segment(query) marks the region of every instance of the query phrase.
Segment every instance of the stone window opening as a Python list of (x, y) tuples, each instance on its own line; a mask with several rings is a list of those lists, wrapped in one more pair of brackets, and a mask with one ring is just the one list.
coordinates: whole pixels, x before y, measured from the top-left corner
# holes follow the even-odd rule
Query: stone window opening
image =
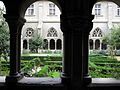
[(34, 30), (31, 28), (27, 28), (26, 33), (28, 37), (30, 37), (34, 34)]
[(55, 27), (54, 29), (53, 27), (49, 29), (47, 35), (47, 37), (58, 37), (57, 30), (56, 32)]
[(34, 4), (31, 4), (28, 8), (26, 12), (26, 15), (34, 15)]
[(28, 45), (27, 41), (28, 40), (23, 40), (23, 49), (27, 49), (27, 43)]
[(100, 28), (96, 28), (93, 32), (92, 37), (102, 37), (102, 35), (103, 37), (102, 32)]
[(49, 3), (49, 15), (55, 15), (55, 4), (53, 3)]
[(95, 15), (101, 15), (101, 4), (95, 4)]
[(57, 49), (57, 50), (61, 50), (62, 48), (62, 40), (60, 39), (58, 39), (56, 43)]
[(120, 16), (120, 7), (118, 5), (117, 8), (117, 16)]

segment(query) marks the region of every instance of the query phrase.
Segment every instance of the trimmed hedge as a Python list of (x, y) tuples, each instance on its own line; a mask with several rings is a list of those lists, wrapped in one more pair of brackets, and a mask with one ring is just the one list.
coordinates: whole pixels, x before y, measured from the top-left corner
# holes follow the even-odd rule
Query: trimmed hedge
[(120, 78), (120, 61), (117, 61), (117, 59), (112, 59), (109, 57), (101, 55), (93, 55), (92, 57), (92, 55), (88, 58), (90, 59), (89, 62), (89, 71), (90, 75), (94, 78)]
[(42, 60), (48, 60), (57, 61), (61, 61), (62, 59), (62, 57), (60, 56), (23, 56), (22, 55), (21, 60), (31, 60), (35, 58), (40, 58)]

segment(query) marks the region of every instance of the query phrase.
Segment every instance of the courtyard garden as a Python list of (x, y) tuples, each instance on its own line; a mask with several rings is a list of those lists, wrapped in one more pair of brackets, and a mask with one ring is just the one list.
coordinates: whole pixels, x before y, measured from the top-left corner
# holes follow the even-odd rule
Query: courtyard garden
[[(62, 55), (60, 54), (25, 54), (21, 56), (21, 70), (24, 74), (25, 76), (30, 77), (50, 77), (54, 78), (56, 77), (60, 77), (62, 70)], [(101, 54), (93, 54), (89, 55), (89, 75), (93, 78), (115, 78), (119, 79), (120, 77), (120, 61), (119, 61), (115, 58), (110, 58), (112, 57)], [(3, 76), (7, 76), (9, 73), (9, 60), (5, 60), (4, 58), (1, 58), (0, 65), (0, 75)]]

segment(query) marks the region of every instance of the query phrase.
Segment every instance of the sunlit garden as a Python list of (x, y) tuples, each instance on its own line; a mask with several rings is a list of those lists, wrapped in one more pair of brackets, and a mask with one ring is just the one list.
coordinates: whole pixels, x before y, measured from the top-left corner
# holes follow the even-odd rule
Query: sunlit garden
[[(45, 48), (46, 44), (47, 43), (43, 43), (43, 39), (39, 36), (35, 35), (37, 37), (34, 37), (34, 35), (29, 44), (29, 48), (30, 50), (29, 52), (24, 50), (23, 54), (21, 56), (21, 72), (23, 72), (24, 76), (29, 77), (53, 77), (51, 78), (59, 77), (61, 76), (62, 68), (62, 62), (63, 54), (62, 50), (51, 52), (53, 51), (46, 50), (46, 52), (43, 52), (39, 53), (38, 50), (39, 49), (43, 50)], [(105, 53), (105, 51), (101, 51), (97, 52), (93, 50), (95, 52), (89, 53), (89, 62), (88, 66), (89, 70), (89, 75), (93, 78), (115, 78), (119, 79), (120, 77), (120, 61), (114, 56), (116, 56), (120, 57), (120, 27), (116, 28), (115, 27), (111, 30), (114, 32), (112, 32), (108, 35), (107, 35), (103, 38), (105, 44), (109, 45), (109, 46)], [(10, 51), (9, 46), (10, 48), (9, 42), (10, 44), (9, 39), (10, 39), (8, 26), (3, 17), (3, 12), (4, 11), (0, 10), (0, 20), (1, 18), (0, 27), (0, 76), (7, 76), (9, 75), (10, 59)], [(119, 50), (117, 53), (115, 52), (118, 50)]]
[[(24, 74), (24, 76), (29, 77), (50, 77), (54, 78), (56, 77), (60, 77), (62, 69), (62, 55), (60, 54), (45, 54), (41, 56), (42, 55), (36, 54), (26, 54), (21, 57), (22, 61), (21, 59), (21, 70)], [(91, 77), (92, 75), (92, 78), (118, 78), (116, 79), (120, 78), (120, 61), (119, 61), (115, 58), (111, 58), (110, 56), (106, 56), (101, 54), (91, 54), (93, 55), (89, 55), (89, 73)], [(9, 60), (5, 60), (3, 56), (0, 61), (0, 74), (1, 76), (5, 76), (9, 74)]]

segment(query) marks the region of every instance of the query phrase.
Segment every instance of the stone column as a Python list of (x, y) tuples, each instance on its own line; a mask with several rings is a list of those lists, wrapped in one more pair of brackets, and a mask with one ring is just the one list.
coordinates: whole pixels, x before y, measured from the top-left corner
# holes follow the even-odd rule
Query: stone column
[(83, 83), (87, 83), (87, 84), (91, 82), (91, 79), (88, 74), (88, 41), (89, 33), (92, 28), (92, 22), (93, 16), (89, 17), (81, 16), (78, 14), (79, 15), (73, 14), (74, 15), (69, 16), (71, 15), (67, 16), (61, 15), (61, 29), (63, 32), (64, 40), (63, 38), (64, 42), (64, 56), (63, 65), (62, 82), (65, 83), (67, 82), (74, 86), (78, 86), (76, 87), (83, 85)]
[(16, 82), (23, 77), (22, 76), (22, 75), (20, 71), (20, 64), (21, 50), (21, 31), (22, 27), (25, 22), (25, 18), (24, 20), (22, 17), (10, 15), (5, 15), (3, 16), (7, 19), (6, 20), (8, 23), (10, 31), (10, 72), (9, 76), (6, 77), (6, 82), (11, 82), (9, 83), (14, 82)]
[(29, 42), (30, 38), (28, 36), (27, 39), (27, 51), (30, 51), (29, 46)]
[(100, 38), (100, 49), (99, 49), (101, 52), (102, 48), (102, 40)]
[(55, 52), (57, 49), (57, 39), (55, 39)]
[(23, 54), (23, 38), (21, 36), (21, 54)]
[(95, 39), (93, 39), (93, 50), (95, 50)]
[(50, 50), (50, 39), (48, 39), (48, 50)]
[(85, 18), (87, 19), (83, 21), (85, 21), (85, 25), (86, 27), (83, 33), (83, 41), (82, 46), (83, 44), (82, 48), (83, 50), (82, 54), (83, 66), (83, 84), (86, 85), (90, 83), (91, 83), (91, 78), (88, 74), (88, 70), (89, 64), (88, 66), (89, 61), (88, 63), (89, 57), (88, 59), (89, 55), (89, 50), (88, 46), (89, 48), (88, 42), (89, 44), (89, 34), (92, 29), (93, 25), (92, 21), (93, 17), (92, 15), (88, 17)]
[(71, 29), (70, 30), (69, 26), (66, 21), (67, 21), (67, 17), (63, 15), (60, 16), (61, 22), (61, 29), (63, 33), (63, 48), (62, 46), (63, 52), (63, 61), (62, 59), (63, 63), (62, 74), (61, 73), (62, 83), (65, 84), (70, 85), (71, 81), (71, 68), (72, 54), (72, 39), (71, 35), (72, 37), (72, 32), (70, 31)]

